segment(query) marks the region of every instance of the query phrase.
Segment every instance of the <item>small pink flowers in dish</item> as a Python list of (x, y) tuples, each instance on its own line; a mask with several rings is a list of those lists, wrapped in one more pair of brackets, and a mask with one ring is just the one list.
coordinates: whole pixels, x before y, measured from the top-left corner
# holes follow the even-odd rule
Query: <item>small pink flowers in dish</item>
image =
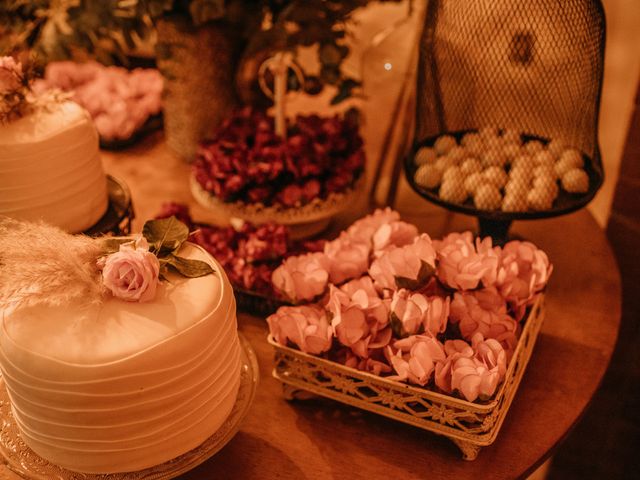
[[(546, 284), (553, 269), (546, 254), (529, 242), (513, 241), (503, 247), (493, 246), (490, 238), (474, 239), (470, 232), (451, 234), (437, 242), (400, 220), (398, 214), (387, 209), (378, 211), (354, 223), (325, 249), (325, 261), (318, 259), (316, 263), (326, 269), (326, 289), (315, 281), (317, 272), (307, 278), (301, 269), (296, 270), (302, 275), (293, 283), (316, 285), (311, 305), (315, 312), (325, 311), (332, 332), (323, 345), (322, 357), (362, 371), (459, 397), (471, 402), (490, 400), (504, 379), (529, 307)], [(292, 309), (309, 308), (309, 305), (282, 308), (268, 319), (272, 336), (278, 343), (295, 347), (307, 353), (319, 354), (303, 342), (281, 333)], [(284, 285), (280, 280), (291, 267), (282, 265), (283, 272), (274, 272), (274, 285)], [(308, 256), (286, 260), (296, 265)], [(339, 262), (328, 261), (343, 256)]]
[(120, 245), (119, 251), (109, 255), (103, 259), (104, 265), (102, 270), (103, 284), (116, 298), (132, 302), (149, 302), (155, 298), (156, 289), (159, 282), (160, 263), (157, 257), (149, 251), (147, 242), (143, 238), (137, 241)]

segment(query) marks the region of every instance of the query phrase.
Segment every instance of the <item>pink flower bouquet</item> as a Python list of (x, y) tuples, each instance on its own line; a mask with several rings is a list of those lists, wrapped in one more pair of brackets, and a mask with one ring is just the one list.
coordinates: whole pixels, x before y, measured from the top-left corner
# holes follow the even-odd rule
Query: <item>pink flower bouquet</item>
[(553, 268), (546, 254), (528, 242), (512, 241), (501, 247), (493, 246), (490, 238), (474, 239), (470, 232), (452, 234), (435, 242), (427, 234), (419, 234), (416, 227), (401, 221), (397, 212), (387, 209), (378, 211), (356, 222), (333, 241), (326, 244), (324, 251), (290, 258), (272, 273), (273, 285), (295, 305), (283, 307), (267, 319), (271, 334), (275, 342), (367, 372), (462, 398), (470, 402), (491, 400), (504, 379), (526, 317), (525, 313), (545, 287)]

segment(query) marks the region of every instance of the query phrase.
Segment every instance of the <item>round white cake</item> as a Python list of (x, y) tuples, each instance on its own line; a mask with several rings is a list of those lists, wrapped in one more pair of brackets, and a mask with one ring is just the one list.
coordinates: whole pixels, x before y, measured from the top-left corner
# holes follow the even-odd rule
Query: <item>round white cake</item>
[(99, 141), (97, 132), (89, 115), (81, 106), (69, 101), (38, 107), (31, 113), (9, 123), (0, 125), (0, 214), (22, 220), (34, 221), (42, 220), (72, 233), (81, 232), (96, 224), (106, 211), (108, 204), (107, 182), (99, 155)]
[(181, 256), (202, 260), (211, 264), (216, 273), (198, 278), (189, 278), (173, 275), (159, 285), (155, 300), (148, 303), (132, 303), (109, 297), (99, 306), (80, 308), (69, 305), (58, 307), (33, 306), (2, 314), (0, 338), (0, 364), (17, 424), (25, 443), (44, 459), (71, 470), (90, 473), (108, 473), (134, 471), (160, 464), (198, 446), (218, 429), (228, 416), (235, 402), (240, 382), (241, 349), (237, 333), (235, 299), (222, 267), (199, 247), (186, 244), (181, 251)]

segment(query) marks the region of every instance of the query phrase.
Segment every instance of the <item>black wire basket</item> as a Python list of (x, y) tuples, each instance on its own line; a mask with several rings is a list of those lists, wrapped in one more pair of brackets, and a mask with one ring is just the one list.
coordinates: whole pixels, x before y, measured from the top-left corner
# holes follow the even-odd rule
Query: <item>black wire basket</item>
[[(446, 208), (479, 217), (482, 233), (505, 238), (511, 220), (544, 218), (568, 213), (587, 205), (602, 184), (604, 175), (598, 142), (598, 122), (603, 73), (605, 34), (604, 12), (600, 0), (432, 0), (428, 4), (420, 48), (416, 98), (416, 120), (413, 147), (405, 161), (405, 172), (411, 186), (423, 197)], [(579, 194), (560, 193), (550, 208), (543, 211), (507, 211), (478, 209), (471, 200), (459, 203), (442, 200), (438, 195), (438, 188), (423, 188), (414, 181), (416, 167), (415, 156), (420, 147), (432, 145), (438, 137), (447, 134), (459, 141), (464, 133), (480, 131), (487, 128), (520, 133), (522, 141), (538, 139), (545, 148), (549, 141), (556, 140), (582, 153), (589, 188)]]

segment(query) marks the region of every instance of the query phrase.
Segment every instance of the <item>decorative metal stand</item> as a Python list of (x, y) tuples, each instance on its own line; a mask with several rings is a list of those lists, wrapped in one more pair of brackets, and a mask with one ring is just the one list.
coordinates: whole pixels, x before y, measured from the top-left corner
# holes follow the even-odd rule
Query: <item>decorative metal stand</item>
[(109, 202), (108, 209), (101, 219), (93, 226), (82, 233), (91, 236), (98, 236), (108, 234), (119, 236), (129, 235), (131, 232), (131, 224), (135, 216), (132, 204), (131, 194), (127, 185), (121, 180), (107, 174)]
[(268, 342), (275, 348), (275, 365), (273, 376), (283, 383), (283, 394), (287, 400), (305, 399), (312, 395), (319, 395), (448, 437), (459, 447), (465, 460), (475, 460), (481, 447), (491, 445), (495, 440), (516, 392), (530, 357), (544, 318), (544, 297), (541, 293), (537, 298), (528, 315), (517, 346), (508, 367), (504, 381), (491, 401), (484, 403), (473, 403), (451, 396), (391, 380), (358, 370), (281, 345), (269, 336)]

